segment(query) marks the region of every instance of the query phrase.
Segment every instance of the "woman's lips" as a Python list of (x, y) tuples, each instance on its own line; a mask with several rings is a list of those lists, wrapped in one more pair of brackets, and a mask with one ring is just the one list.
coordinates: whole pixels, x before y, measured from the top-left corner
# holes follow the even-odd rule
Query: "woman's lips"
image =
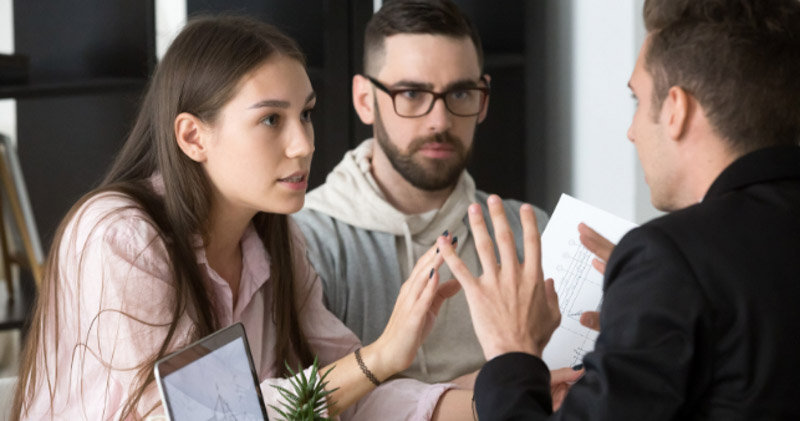
[(306, 190), (308, 185), (307, 178), (307, 173), (297, 173), (285, 178), (279, 179), (278, 182), (282, 185), (292, 190), (296, 190), (297, 191), (302, 190)]

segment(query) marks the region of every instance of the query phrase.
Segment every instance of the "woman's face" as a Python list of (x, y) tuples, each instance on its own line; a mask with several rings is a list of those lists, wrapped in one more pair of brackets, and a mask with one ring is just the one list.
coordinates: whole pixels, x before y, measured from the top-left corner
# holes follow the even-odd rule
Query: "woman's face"
[(260, 211), (283, 214), (294, 213), (303, 207), (314, 144), (314, 135), (311, 119), (311, 112), (316, 102), (316, 96), (302, 64), (294, 59), (276, 54), (243, 78), (236, 94), (220, 111), (214, 124), (208, 128), (206, 159), (203, 163), (214, 190), (215, 206), (223, 211), (248, 214)]

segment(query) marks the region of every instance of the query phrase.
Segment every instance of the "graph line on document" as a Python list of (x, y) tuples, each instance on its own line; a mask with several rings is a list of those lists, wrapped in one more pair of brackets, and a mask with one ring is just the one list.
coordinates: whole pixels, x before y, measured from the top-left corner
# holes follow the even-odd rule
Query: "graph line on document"
[(562, 316), (562, 323), (559, 329), (573, 337), (572, 363), (577, 364), (581, 362), (584, 355), (594, 348), (596, 333), (581, 325), (579, 321), (581, 314), (586, 311), (599, 309), (599, 300), (591, 297), (600, 297), (602, 293), (602, 277), (596, 272), (591, 264), (593, 256), (578, 240), (570, 239), (568, 245), (568, 251), (563, 254), (563, 262), (557, 268), (561, 278), (557, 284), (557, 288)]

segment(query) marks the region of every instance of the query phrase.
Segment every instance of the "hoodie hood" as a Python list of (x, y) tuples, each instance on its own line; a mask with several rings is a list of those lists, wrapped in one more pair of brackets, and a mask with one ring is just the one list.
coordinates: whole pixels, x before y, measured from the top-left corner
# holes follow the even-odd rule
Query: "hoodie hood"
[(356, 148), (346, 153), (343, 159), (326, 178), (326, 183), (306, 195), (305, 207), (325, 214), (359, 228), (372, 231), (384, 232), (405, 238), (408, 259), (412, 267), (416, 257), (411, 248), (413, 243), (431, 246), (439, 235), (447, 230), (463, 239), (468, 231), (463, 221), (469, 205), (475, 201), (475, 185), (471, 176), (464, 170), (452, 194), (439, 209), (421, 214), (407, 215), (399, 211), (388, 202), (371, 174), (371, 162), (375, 143), (373, 139), (367, 139)]

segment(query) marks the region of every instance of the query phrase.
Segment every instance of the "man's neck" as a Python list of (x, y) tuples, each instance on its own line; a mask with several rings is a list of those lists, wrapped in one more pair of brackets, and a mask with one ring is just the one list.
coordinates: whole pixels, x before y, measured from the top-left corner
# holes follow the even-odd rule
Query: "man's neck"
[(690, 178), (689, 188), (692, 193), (691, 202), (686, 204), (687, 206), (699, 202), (704, 198), (711, 186), (721, 173), (737, 159), (743, 154), (733, 151), (723, 139), (715, 139), (715, 141), (705, 143), (701, 151), (690, 154), (693, 159), (692, 164), (688, 167), (693, 170)]
[(442, 190), (434, 191), (426, 191), (413, 186), (400, 174), (396, 171), (380, 148), (376, 144), (373, 153), (371, 172), (379, 187), (389, 203), (400, 212), (409, 215), (424, 213), (441, 207), (446, 201), (456, 186), (454, 185)]

